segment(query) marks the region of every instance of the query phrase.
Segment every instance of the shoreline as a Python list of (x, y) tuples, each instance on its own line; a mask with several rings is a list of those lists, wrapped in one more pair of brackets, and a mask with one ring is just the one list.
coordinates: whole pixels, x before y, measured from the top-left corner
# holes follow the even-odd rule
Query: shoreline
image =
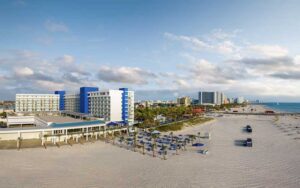
[[(257, 105), (261, 105), (268, 109), (270, 109), (276, 112), (281, 113), (300, 113), (300, 107), (299, 109), (299, 110), (296, 110), (292, 108), (291, 110), (285, 109), (286, 110), (275, 108), (277, 107), (272, 106), (268, 106), (268, 104), (276, 105), (274, 104), (276, 104), (275, 102), (273, 103), (269, 102), (271, 103), (262, 103)], [(284, 103), (283, 102), (281, 103), (279, 101), (278, 105), (280, 106), (280, 103), (281, 105), (292, 104), (298, 104), (300, 106), (300, 103), (295, 103), (297, 102), (291, 103), (293, 102), (289, 103), (286, 103), (288, 102)]]
[[(265, 114), (265, 111), (272, 111), (276, 114), (273, 115), (280, 114), (293, 114), (300, 115), (300, 111), (286, 111), (280, 110), (273, 108), (270, 107), (264, 104), (250, 104), (245, 107), (232, 108), (232, 110), (236, 110), (238, 113), (236, 114), (241, 113), (238, 115), (242, 115), (244, 113), (250, 115), (250, 114), (257, 115), (261, 115)], [(260, 113), (262, 114), (259, 114)]]

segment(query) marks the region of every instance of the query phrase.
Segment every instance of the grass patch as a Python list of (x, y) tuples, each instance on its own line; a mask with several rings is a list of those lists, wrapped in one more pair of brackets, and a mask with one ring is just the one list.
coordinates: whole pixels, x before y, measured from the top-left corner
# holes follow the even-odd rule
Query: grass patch
[(172, 123), (170, 124), (160, 126), (155, 128), (157, 130), (163, 132), (174, 131), (178, 131), (182, 129), (186, 126), (191, 126), (197, 124), (201, 124), (212, 120), (214, 118), (205, 118), (201, 117), (203, 118), (196, 118), (184, 121)]
[(156, 130), (163, 132), (172, 131), (177, 131), (182, 129), (184, 125), (181, 121), (180, 123), (175, 123), (161, 126), (156, 128)]

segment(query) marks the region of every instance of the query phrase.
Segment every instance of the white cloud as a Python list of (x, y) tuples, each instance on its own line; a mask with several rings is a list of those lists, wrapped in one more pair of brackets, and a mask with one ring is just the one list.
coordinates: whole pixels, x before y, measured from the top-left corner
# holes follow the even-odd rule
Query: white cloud
[[(170, 74), (161, 76), (169, 77), (173, 80), (171, 89), (180, 90), (194, 90), (197, 88), (202, 88), (208, 90), (220, 90), (232, 93), (239, 93), (242, 95), (284, 96), (291, 96), (295, 97), (300, 95), (300, 89), (296, 86), (300, 84), (300, 56), (290, 57), (288, 49), (278, 45), (260, 44), (254, 44), (244, 43), (240, 41), (236, 41), (236, 33), (231, 35), (221, 31), (215, 31), (202, 39), (193, 36), (177, 35), (169, 33), (165, 33), (165, 37), (173, 41), (178, 41), (182, 42), (183, 50), (178, 53), (187, 60), (181, 64), (179, 76), (173, 76)], [(186, 48), (187, 47), (193, 51), (188, 52)], [(216, 56), (223, 53), (224, 56)], [(208, 59), (214, 59), (211, 61)], [(209, 54), (213, 53), (214, 55)]]
[(286, 56), (288, 55), (288, 51), (287, 49), (282, 47), (278, 45), (251, 45), (248, 47), (250, 51), (251, 53), (251, 51), (260, 55), (266, 56), (269, 57), (279, 57)]
[(15, 70), (14, 71), (17, 76), (30, 76), (34, 74), (34, 71), (31, 69), (27, 67), (17, 67), (13, 69)]
[(47, 91), (61, 90), (65, 89), (65, 87), (64, 83), (55, 82), (51, 81), (41, 80), (37, 80), (36, 83), (38, 86), (46, 90)]
[(183, 79), (176, 79), (173, 81), (178, 87), (183, 89), (184, 87), (186, 89), (191, 87), (191, 86), (190, 82), (189, 84), (187, 80)]
[(187, 47), (196, 51), (204, 51), (223, 54), (224, 55), (234, 55), (240, 49), (234, 44), (235, 43), (229, 39), (232, 37), (234, 37), (234, 35), (227, 34), (223, 32), (221, 33), (215, 33), (211, 35), (202, 38), (204, 38), (205, 39), (200, 39), (200, 38), (192, 36), (181, 35), (177, 35), (170, 33), (167, 32), (163, 35), (168, 39), (182, 42)]
[(142, 85), (148, 84), (148, 79), (152, 79), (156, 77), (156, 75), (150, 71), (146, 71), (140, 68), (136, 67), (115, 67), (105, 66), (101, 66), (98, 73), (98, 78), (103, 81), (108, 82), (124, 83)]
[(234, 52), (236, 47), (235, 46), (232, 41), (227, 40), (223, 42), (216, 45), (218, 46), (214, 47), (220, 52), (224, 54), (230, 54)]
[(56, 61), (58, 61), (60, 63), (70, 64), (74, 62), (75, 60), (75, 58), (73, 56), (65, 54), (65, 55), (62, 56), (56, 59)]
[(186, 42), (191, 44), (193, 49), (200, 49), (198, 50), (208, 49), (212, 47), (210, 46), (205, 42), (195, 37), (186, 36), (182, 35), (178, 35), (180, 36), (170, 33), (167, 32), (163, 35), (168, 38), (174, 40)]
[(47, 20), (44, 24), (45, 28), (49, 31), (52, 32), (68, 32), (69, 30), (69, 28), (62, 22), (56, 22), (49, 20)]
[(296, 55), (294, 58), (294, 61), (296, 65), (300, 67), (300, 55)]
[(240, 29), (237, 29), (230, 33), (226, 32), (221, 29), (215, 29), (207, 36), (208, 40), (226, 40), (231, 39), (236, 37), (238, 33), (242, 32), (241, 31)]
[(39, 55), (35, 52), (27, 50), (21, 50), (16, 52), (18, 56), (20, 56), (22, 58), (33, 58), (38, 56)]
[(94, 75), (90, 74), (91, 70), (89, 70), (90, 66), (84, 67), (76, 63), (75, 62), (75, 58), (71, 55), (64, 55), (60, 57), (53, 59), (47, 59), (37, 56), (35, 52), (29, 51), (14, 51), (10, 50), (5, 52), (1, 50), (2, 54), (0, 60), (0, 64), (1, 76), (0, 80), (3, 88), (5, 89), (7, 93), (22, 92), (52, 92), (53, 88), (59, 89), (63, 87), (67, 90), (78, 90), (79, 86), (85, 85), (89, 86), (90, 85), (95, 86), (95, 79)]
[(80, 86), (85, 85), (99, 86), (102, 88), (112, 88), (116, 86), (120, 86), (129, 85), (138, 87), (132, 89), (167, 90), (173, 92), (161, 92), (165, 94), (168, 93), (179, 93), (191, 91), (195, 92), (200, 89), (211, 90), (218, 90), (231, 93), (237, 93), (237, 95), (290, 96), (300, 96), (300, 91), (299, 87), (300, 81), (300, 55), (292, 56), (288, 56), (288, 49), (282, 47), (278, 45), (243, 43), (237, 40), (236, 33), (228, 34), (220, 30), (211, 33), (206, 37), (199, 37), (184, 35), (177, 35), (170, 33), (165, 33), (164, 36), (171, 41), (181, 44), (172, 54), (179, 54), (179, 58), (183, 58), (180, 65), (172, 62), (168, 62), (171, 68), (166, 71), (155, 66), (155, 71), (146, 70), (141, 67), (102, 65), (91, 63), (87, 66), (86, 62), (77, 62), (75, 57), (69, 54), (64, 54), (59, 57), (49, 59), (41, 57), (38, 53), (26, 50), (18, 51), (10, 51), (8, 55), (1, 55), (0, 60), (0, 79), (1, 85), (9, 94), (17, 91), (36, 92), (51, 91), (55, 89), (77, 90)]

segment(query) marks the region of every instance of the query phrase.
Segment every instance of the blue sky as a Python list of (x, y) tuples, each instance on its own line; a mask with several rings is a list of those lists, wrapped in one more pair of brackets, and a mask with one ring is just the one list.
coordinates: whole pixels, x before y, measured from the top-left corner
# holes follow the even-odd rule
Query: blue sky
[(251, 99), (260, 99), (268, 101), (300, 101), (300, 47), (300, 1), (257, 1), (253, 0), (245, 1), (157, 1), (123, 0), (98, 1), (94, 0), (78, 1), (32, 1), (22, 0), (10, 1), (2, 0), (0, 8), (0, 83), (2, 87), (0, 94), (0, 99), (13, 99), (16, 92), (39, 92), (48, 93), (55, 89), (64, 89), (71, 92), (75, 92), (79, 86), (98, 86), (104, 89), (111, 88), (128, 87), (136, 91), (136, 99), (173, 99), (178, 96), (187, 95), (195, 97), (198, 90), (216, 90), (223, 91), (230, 97), (243, 95)]

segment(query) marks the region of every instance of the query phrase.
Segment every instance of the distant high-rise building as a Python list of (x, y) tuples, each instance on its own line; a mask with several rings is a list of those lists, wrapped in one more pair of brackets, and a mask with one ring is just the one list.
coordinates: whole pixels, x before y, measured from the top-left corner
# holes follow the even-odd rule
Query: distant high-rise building
[(198, 94), (199, 104), (204, 105), (219, 105), (224, 104), (224, 99), (225, 101), (224, 94), (220, 92), (199, 92)]
[(177, 104), (181, 106), (187, 106), (191, 105), (191, 98), (189, 97), (179, 97), (181, 98), (177, 98)]
[(234, 103), (235, 101), (235, 99), (234, 98), (230, 98), (228, 99), (230, 104)]
[(197, 99), (192, 99), (192, 100), (191, 104), (194, 105), (198, 105), (199, 104), (199, 100)]
[(244, 97), (240, 97), (236, 98), (235, 102), (238, 104), (241, 104), (245, 102), (245, 101)]

